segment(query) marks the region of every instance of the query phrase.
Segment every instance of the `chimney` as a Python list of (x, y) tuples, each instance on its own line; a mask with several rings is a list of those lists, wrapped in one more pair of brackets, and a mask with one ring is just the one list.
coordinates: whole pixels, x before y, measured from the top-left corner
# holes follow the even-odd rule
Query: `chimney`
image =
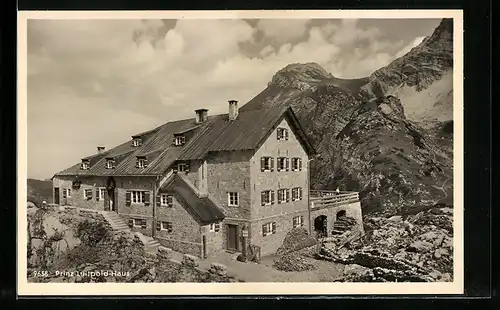
[(101, 154), (105, 151), (105, 147), (103, 146), (98, 146), (97, 149), (97, 153), (100, 154)]
[(236, 120), (236, 119), (238, 115), (238, 104), (237, 106), (238, 101), (234, 100), (229, 100), (229, 120)]
[(196, 111), (195, 109), (196, 117), (196, 124), (202, 123), (207, 120), (208, 110), (206, 109), (197, 109)]

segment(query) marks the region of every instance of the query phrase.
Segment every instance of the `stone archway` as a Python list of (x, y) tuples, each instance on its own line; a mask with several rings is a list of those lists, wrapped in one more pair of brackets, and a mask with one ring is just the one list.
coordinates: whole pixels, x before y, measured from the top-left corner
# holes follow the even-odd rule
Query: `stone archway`
[(328, 228), (327, 227), (327, 216), (325, 215), (320, 215), (314, 219), (314, 230), (318, 236), (319, 237), (326, 237), (327, 235)]
[(336, 220), (338, 220), (342, 218), (346, 217), (346, 212), (345, 210), (341, 210), (337, 212), (336, 215)]

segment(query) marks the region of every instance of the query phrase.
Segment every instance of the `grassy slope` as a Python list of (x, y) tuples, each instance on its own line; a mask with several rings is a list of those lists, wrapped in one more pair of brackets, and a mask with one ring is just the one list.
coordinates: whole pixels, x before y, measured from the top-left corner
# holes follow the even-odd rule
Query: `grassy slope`
[(40, 203), (44, 200), (49, 203), (53, 203), (52, 190), (53, 192), (52, 185), (52, 181), (48, 180), (27, 179), (27, 193), (28, 199), (36, 203)]

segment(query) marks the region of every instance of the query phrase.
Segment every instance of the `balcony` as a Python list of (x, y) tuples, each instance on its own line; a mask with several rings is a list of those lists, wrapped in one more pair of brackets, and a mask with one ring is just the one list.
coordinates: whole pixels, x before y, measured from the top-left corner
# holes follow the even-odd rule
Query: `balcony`
[(334, 191), (326, 191), (310, 190), (310, 208), (314, 210), (319, 209), (331, 207), (335, 207), (343, 204), (354, 203), (359, 202), (359, 192), (340, 192), (338, 193)]

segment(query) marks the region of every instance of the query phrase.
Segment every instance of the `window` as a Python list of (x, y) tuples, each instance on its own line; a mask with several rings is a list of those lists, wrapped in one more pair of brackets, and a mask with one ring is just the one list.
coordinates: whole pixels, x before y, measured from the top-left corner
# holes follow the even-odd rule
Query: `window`
[(271, 222), (273, 223), (269, 223), (262, 225), (262, 235), (265, 236), (273, 234), (277, 233), (276, 232), (276, 222)]
[(289, 201), (289, 193), (288, 189), (281, 189), (279, 190), (278, 191), (278, 203), (284, 203)]
[(303, 222), (303, 216), (295, 216), (297, 217), (293, 217), (293, 228), (302, 227), (304, 223)]
[(162, 221), (161, 224), (161, 230), (164, 231), (168, 231), (169, 233), (173, 231), (173, 229), (172, 222), (166, 222)]
[(261, 194), (261, 204), (262, 206), (266, 205), (270, 205), (274, 203), (274, 191), (263, 191)]
[(106, 159), (106, 169), (111, 169), (115, 168), (115, 164), (114, 159)]
[(274, 161), (272, 157), (262, 157), (261, 160), (261, 171), (273, 171)]
[(239, 204), (239, 197), (238, 192), (229, 192), (228, 195), (228, 206), (238, 206)]
[(178, 135), (180, 136), (175, 136), (174, 139), (174, 145), (179, 146), (184, 145), (185, 143), (185, 136)]
[(85, 199), (89, 200), (90, 199), (92, 198), (92, 189), (85, 189), (84, 194)]
[(67, 197), (70, 198), (71, 198), (71, 190), (69, 187), (67, 190)]
[(147, 162), (145, 157), (137, 157), (136, 166), (138, 168), (143, 168), (147, 167)]
[(84, 170), (88, 170), (90, 167), (90, 162), (86, 160), (84, 160), (83, 162), (82, 160), (81, 169)]
[(67, 190), (65, 189), (63, 189), (62, 198), (67, 198)]
[(294, 201), (303, 199), (302, 198), (302, 188), (296, 187), (298, 188), (293, 188), (292, 191), (292, 200)]
[(292, 161), (292, 170), (295, 171), (300, 171), (302, 167), (302, 163), (301, 158), (293, 158)]
[(288, 140), (288, 130), (285, 128), (278, 128), (277, 131), (277, 139), (280, 140)]
[(145, 196), (143, 191), (131, 191), (131, 202), (134, 203), (144, 203), (145, 201)]
[(141, 145), (142, 143), (141, 138), (135, 137), (137, 138), (133, 138), (132, 145), (135, 147), (137, 147)]
[(141, 227), (143, 226), (143, 222), (146, 220), (140, 219), (133, 219), (133, 226), (136, 227)]
[(165, 205), (172, 206), (173, 204), (173, 199), (172, 195), (164, 194), (162, 194), (161, 197), (161, 205)]
[(106, 189), (104, 188), (99, 188), (99, 198), (100, 200), (104, 200), (105, 197), (105, 193)]
[(189, 170), (189, 165), (186, 163), (179, 163), (177, 166), (178, 173), (179, 172), (188, 172)]
[(212, 232), (219, 232), (220, 230), (220, 224), (218, 223), (213, 223), (209, 225), (209, 231)]
[(278, 158), (277, 159), (277, 171), (288, 171), (289, 169), (289, 158), (284, 157), (280, 157)]

